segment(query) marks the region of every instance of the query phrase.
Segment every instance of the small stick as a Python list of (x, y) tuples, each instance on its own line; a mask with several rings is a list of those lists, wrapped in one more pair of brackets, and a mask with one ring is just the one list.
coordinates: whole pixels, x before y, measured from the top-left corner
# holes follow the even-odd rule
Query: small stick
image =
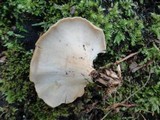
[(103, 120), (104, 120), (111, 111), (119, 107), (127, 107), (127, 108), (136, 106), (136, 104), (130, 104), (120, 103), (116, 103), (106, 108), (105, 110), (109, 112), (104, 116), (102, 116), (104, 117), (100, 119)]
[(140, 112), (141, 117), (142, 115), (143, 120), (147, 120), (146, 119)]
[(139, 92), (144, 88), (145, 88), (145, 87), (148, 83), (151, 77), (151, 73), (152, 75), (151, 71), (152, 70), (150, 70), (148, 78), (144, 85), (132, 94), (124, 100), (121, 102), (123, 103), (127, 101), (132, 97)]
[[(127, 102), (129, 99), (135, 95), (136, 93), (140, 92), (147, 84), (148, 83), (151, 77), (151, 74), (152, 74), (150, 69), (149, 75), (147, 80), (144, 85), (139, 89), (136, 91), (120, 103), (115, 103), (119, 105), (114, 105), (115, 104), (111, 105), (111, 106), (107, 107), (111, 109), (108, 109), (106, 108), (106, 110), (110, 111), (106, 115), (104, 115), (104, 117), (101, 120), (104, 120), (111, 111), (114, 108), (120, 105), (124, 105), (125, 102)], [(136, 104), (130, 104), (134, 106), (136, 106)], [(113, 105), (114, 105), (114, 106)], [(113, 107), (112, 107), (113, 106)]]
[(136, 104), (130, 104), (120, 103), (116, 103), (110, 106), (105, 109), (105, 110), (109, 111), (107, 110), (113, 110), (119, 107), (127, 107), (127, 108), (136, 106)]
[(115, 65), (119, 64), (124, 61), (138, 54), (140, 52), (134, 52), (136, 53), (132, 53), (124, 58), (123, 58), (120, 60), (115, 62), (114, 64), (117, 64)]
[(99, 68), (102, 69), (110, 67), (112, 65), (117, 65), (126, 60), (138, 54), (139, 52), (140, 51), (133, 53), (132, 53), (124, 58), (120, 59), (121, 60), (114, 62), (116, 63), (110, 63), (102, 67)]

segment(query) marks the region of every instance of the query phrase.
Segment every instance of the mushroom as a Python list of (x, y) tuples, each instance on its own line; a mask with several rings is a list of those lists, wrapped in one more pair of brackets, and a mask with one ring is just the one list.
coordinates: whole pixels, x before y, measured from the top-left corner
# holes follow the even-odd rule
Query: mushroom
[(104, 52), (106, 48), (105, 39), (103, 31), (99, 28), (93, 25), (92, 23), (85, 19), (80, 17), (75, 17), (71, 18), (65, 18), (57, 22), (57, 23), (50, 27), (48, 31), (40, 37), (36, 44), (36, 47), (31, 61), (30, 68), (30, 81), (34, 82), (36, 91), (38, 94), (39, 98), (43, 99), (45, 103), (52, 107), (56, 107), (63, 103), (70, 103), (74, 101), (77, 97), (81, 97), (84, 93), (84, 89), (87, 84), (92, 81), (90, 74), (94, 69), (93, 66), (93, 60), (97, 57), (97, 53)]

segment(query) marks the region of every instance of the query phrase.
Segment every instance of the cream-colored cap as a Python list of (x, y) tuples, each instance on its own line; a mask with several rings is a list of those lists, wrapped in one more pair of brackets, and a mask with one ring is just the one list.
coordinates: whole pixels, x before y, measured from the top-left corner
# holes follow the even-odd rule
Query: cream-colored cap
[(39, 97), (43, 99), (45, 103), (52, 107), (55, 107), (63, 103), (70, 103), (74, 101), (78, 97), (82, 96), (84, 93), (84, 87), (89, 83), (87, 82), (92, 82), (91, 78), (89, 75), (93, 68), (93, 61), (96, 57), (99, 52), (104, 52), (106, 48), (105, 39), (103, 31), (99, 28), (95, 26), (87, 20), (83, 18), (79, 17), (75, 17), (71, 18), (65, 18), (59, 21), (55, 24), (43, 35), (39, 39), (36, 44), (36, 47), (31, 61), (30, 68), (30, 80), (34, 82), (35, 86), (37, 92)]

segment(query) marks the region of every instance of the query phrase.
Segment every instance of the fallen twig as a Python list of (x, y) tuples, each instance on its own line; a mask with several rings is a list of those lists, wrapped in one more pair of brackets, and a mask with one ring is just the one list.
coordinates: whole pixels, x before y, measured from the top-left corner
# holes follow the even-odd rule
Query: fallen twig
[(140, 51), (133, 53), (132, 53), (124, 58), (123, 58), (119, 60), (114, 63), (109, 63), (102, 67), (99, 68), (101, 69), (107, 68), (113, 65), (117, 65), (126, 60), (138, 54), (139, 52)]
[(128, 100), (133, 96), (140, 91), (146, 86), (150, 79), (151, 75), (151, 70), (150, 70), (148, 78), (145, 84), (140, 88), (128, 97), (124, 100), (123, 101), (122, 103), (126, 102)]
[(116, 103), (106, 108), (107, 111), (108, 109), (108, 113), (104, 115), (104, 117), (100, 120), (104, 120), (112, 110), (118, 107), (124, 107), (122, 106), (126, 107), (130, 107), (129, 106), (131, 107), (136, 106), (136, 104), (132, 104), (128, 106), (128, 105), (124, 104), (125, 103), (133, 96), (140, 91), (146, 86), (149, 81), (151, 77), (151, 72), (152, 74), (151, 70), (150, 70), (148, 78), (144, 85), (139, 89), (132, 94), (120, 103)]
[(99, 119), (101, 120), (104, 120), (108, 115), (111, 111), (111, 110), (107, 112), (108, 113), (104, 115), (103, 118)]
[(117, 64), (115, 65), (119, 64), (124, 61), (138, 54), (140, 52), (134, 52), (136, 53), (132, 53), (124, 58), (123, 58), (120, 60), (115, 62), (114, 64)]
[(147, 120), (146, 119), (140, 112), (141, 117), (142, 115), (143, 120)]
[(136, 104), (132, 104), (118, 103), (114, 103), (114, 104), (110, 106), (105, 109), (105, 110), (109, 111), (107, 110), (114, 110), (119, 107), (127, 107), (127, 108), (136, 106)]
[(103, 120), (107, 117), (107, 115), (113, 110), (115, 110), (120, 107), (126, 107), (128, 108), (132, 107), (137, 106), (136, 104), (132, 104), (118, 103), (114, 103), (114, 104), (106, 108), (105, 110), (109, 112), (102, 118), (100, 119)]

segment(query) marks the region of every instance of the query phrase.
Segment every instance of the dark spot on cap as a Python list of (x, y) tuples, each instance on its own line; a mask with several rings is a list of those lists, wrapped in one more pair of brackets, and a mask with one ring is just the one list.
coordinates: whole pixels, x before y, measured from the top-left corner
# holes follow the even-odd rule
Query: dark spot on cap
[(81, 57), (78, 59), (82, 59), (85, 60), (83, 59), (85, 58)]
[(83, 49), (86, 51), (85, 45), (83, 45)]

